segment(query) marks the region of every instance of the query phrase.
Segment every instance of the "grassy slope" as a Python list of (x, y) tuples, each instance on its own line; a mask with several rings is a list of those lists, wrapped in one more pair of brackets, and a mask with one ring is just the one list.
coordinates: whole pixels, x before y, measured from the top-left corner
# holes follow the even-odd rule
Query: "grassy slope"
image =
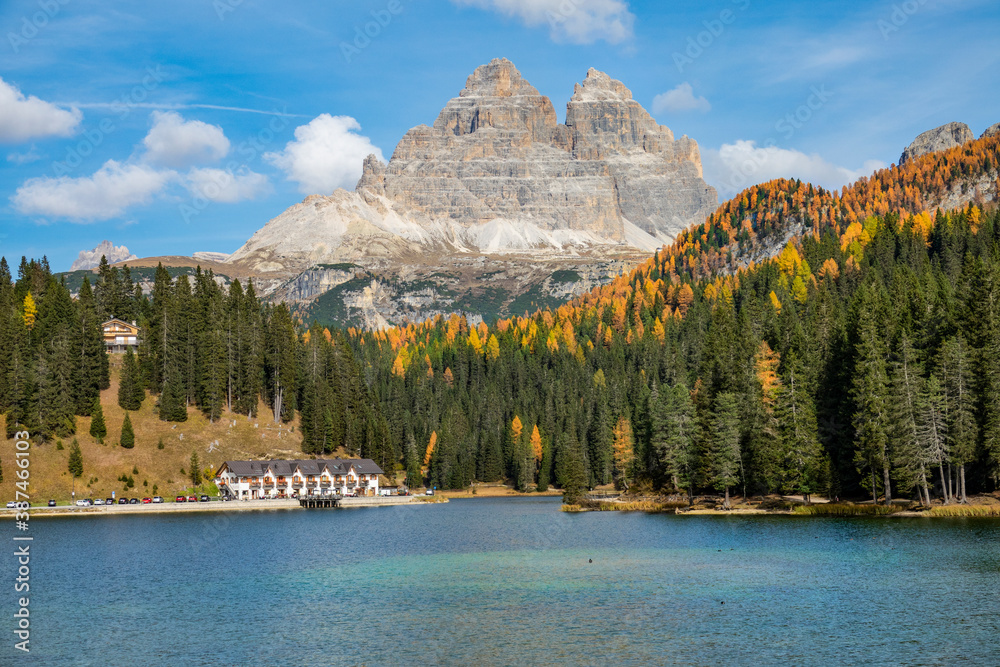
[[(125, 412), (116, 404), (121, 355), (112, 355), (112, 386), (102, 393), (101, 400), (109, 435), (102, 446), (89, 435), (90, 418), (77, 417), (77, 434), (63, 440), (64, 450), (58, 450), (55, 442), (31, 446), (30, 491), (33, 502), (43, 502), (48, 499), (69, 500), (73, 481), (66, 468), (73, 436), (78, 439), (83, 456), (84, 475), (76, 480), (76, 497), (110, 497), (112, 491), (129, 496), (152, 496), (154, 483), (160, 496), (171, 497), (191, 488), (188, 475), (180, 472), (182, 468), (188, 472), (192, 452), (197, 451), (203, 469), (207, 467), (217, 468), (224, 460), (270, 458), (305, 458), (300, 451), (300, 438), (296, 421), (289, 425), (275, 425), (266, 406), (261, 405), (256, 419), (228, 414), (212, 425), (198, 410), (189, 409), (187, 422), (176, 424), (159, 421), (154, 410), (155, 398), (147, 397), (140, 410), (131, 414), (137, 442), (131, 451), (117, 445)], [(0, 439), (0, 454), (4, 480), (0, 485), (0, 496), (5, 502), (14, 498), (16, 471), (14, 440)], [(125, 491), (118, 477), (124, 473), (134, 478), (136, 488)], [(209, 444), (217, 440), (219, 444), (212, 453), (208, 452)], [(214, 483), (202, 485), (205, 492), (214, 491)], [(161, 437), (165, 449), (156, 448)], [(133, 466), (138, 469), (138, 474), (132, 474)]]

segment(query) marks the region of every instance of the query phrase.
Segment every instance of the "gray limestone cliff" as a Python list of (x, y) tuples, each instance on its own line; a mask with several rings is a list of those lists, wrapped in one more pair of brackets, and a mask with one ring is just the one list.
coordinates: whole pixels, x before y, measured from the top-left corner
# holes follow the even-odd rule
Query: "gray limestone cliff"
[(355, 192), (338, 191), (329, 196), (314, 195), (273, 219), (228, 260), (274, 270), (301, 270), (312, 263), (361, 260), (372, 254), (380, 257), (433, 251), (488, 254), (520, 252), (570, 254), (593, 251), (650, 251), (667, 242), (687, 226), (701, 222), (718, 204), (716, 191), (704, 182), (697, 142), (686, 137), (677, 138), (648, 114), (622, 83), (592, 68), (568, 102), (565, 124), (559, 124), (553, 103), (525, 80), (510, 60), (498, 59), (476, 69), (461, 92), (445, 106), (432, 126), (419, 125), (404, 135), (387, 165), (372, 156), (366, 159)]
[(922, 133), (905, 149), (900, 158), (899, 162), (900, 166), (910, 160), (925, 154), (949, 149), (975, 139), (969, 127), (965, 123), (952, 122)]

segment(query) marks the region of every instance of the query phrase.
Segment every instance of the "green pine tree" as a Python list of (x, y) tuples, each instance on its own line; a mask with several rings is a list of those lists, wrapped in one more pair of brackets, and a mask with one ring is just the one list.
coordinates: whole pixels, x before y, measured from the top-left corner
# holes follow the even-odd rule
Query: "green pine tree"
[(118, 391), (118, 404), (123, 410), (134, 411), (139, 409), (145, 394), (135, 356), (129, 347), (124, 356)]
[(75, 478), (82, 477), (84, 469), (82, 453), (79, 444), (75, 437), (73, 441), (68, 459), (68, 472)]
[(122, 448), (131, 449), (135, 446), (135, 436), (132, 423), (128, 412), (126, 411), (119, 444)]
[(730, 505), (730, 489), (740, 482), (741, 459), (740, 442), (740, 415), (738, 401), (735, 394), (727, 392), (717, 395), (712, 418), (712, 431), (710, 439), (709, 461), (710, 481), (715, 490), (724, 492), (724, 507), (728, 509)]
[(197, 452), (192, 452), (189, 469), (189, 478), (193, 487), (196, 487), (202, 483), (202, 474), (200, 468), (200, 461)]
[(103, 444), (103, 440), (107, 435), (107, 429), (101, 404), (99, 398), (94, 400), (94, 404), (90, 411), (92, 418), (89, 432), (91, 436), (95, 438), (98, 442)]

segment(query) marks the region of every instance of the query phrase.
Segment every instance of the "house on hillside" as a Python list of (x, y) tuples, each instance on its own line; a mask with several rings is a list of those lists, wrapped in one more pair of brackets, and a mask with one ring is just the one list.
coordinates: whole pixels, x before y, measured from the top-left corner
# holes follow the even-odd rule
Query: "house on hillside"
[(116, 318), (114, 318), (102, 324), (104, 345), (109, 353), (124, 353), (126, 349), (131, 348), (135, 351), (138, 347), (139, 337), (139, 329), (134, 320), (130, 323)]
[(379, 496), (379, 475), (384, 473), (372, 459), (318, 459), (313, 460), (225, 461), (216, 473), (215, 482), (222, 494), (241, 499), (277, 498), (338, 495)]

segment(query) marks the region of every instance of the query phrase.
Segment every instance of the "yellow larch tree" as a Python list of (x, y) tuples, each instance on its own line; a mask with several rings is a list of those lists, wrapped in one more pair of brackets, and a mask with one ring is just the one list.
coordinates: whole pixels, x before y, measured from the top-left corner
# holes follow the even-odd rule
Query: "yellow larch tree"
[(530, 441), (532, 451), (536, 464), (540, 463), (543, 453), (541, 438), (537, 424), (533, 426)]
[(28, 292), (23, 301), (23, 319), (25, 326), (29, 329), (33, 328), (37, 315), (37, 307), (33, 298), (30, 292)]
[(426, 449), (424, 460), (424, 467), (429, 466), (437, 441), (437, 436), (436, 431), (432, 431), (429, 441), (429, 443)]

